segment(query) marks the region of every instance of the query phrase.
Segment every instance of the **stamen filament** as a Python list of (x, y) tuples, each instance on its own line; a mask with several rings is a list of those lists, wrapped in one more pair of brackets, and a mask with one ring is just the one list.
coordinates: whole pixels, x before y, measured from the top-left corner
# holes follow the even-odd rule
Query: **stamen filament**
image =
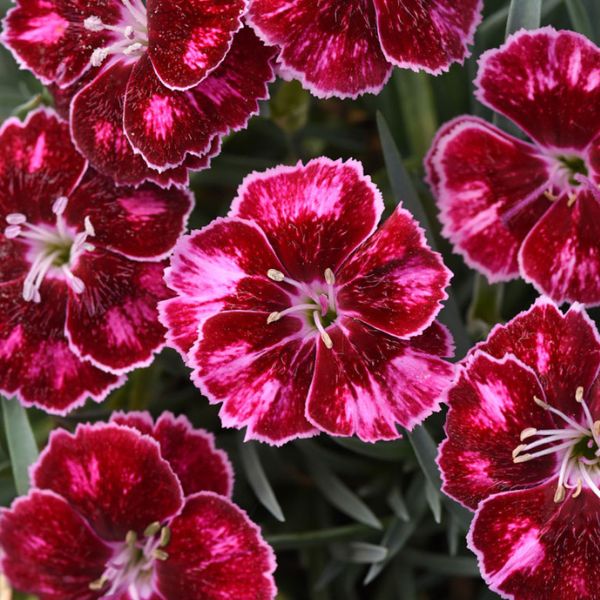
[[(580, 464), (579, 466), (579, 470), (582, 477), (593, 492), (596, 496), (600, 498), (600, 490), (594, 482), (589, 473), (588, 469), (584, 466)], [(575, 495), (572, 497), (576, 497)]]
[(321, 322), (319, 311), (314, 311), (313, 316), (317, 329), (319, 332), (322, 340), (324, 344), (328, 349), (332, 349), (333, 345), (331, 338), (324, 328)]
[(519, 463), (526, 462), (535, 458), (550, 454), (562, 449), (573, 446), (573, 440), (568, 441), (563, 443), (531, 454), (525, 454), (517, 456), (513, 459), (513, 463)]
[(268, 324), (275, 322), (279, 320), (283, 317), (291, 313), (301, 311), (310, 310), (318, 307), (313, 304), (300, 304), (288, 308), (280, 312), (273, 312), (268, 316), (267, 321)]
[(586, 435), (589, 433), (588, 431), (565, 414), (561, 411), (548, 404), (542, 400), (534, 396), (534, 400), (538, 406), (555, 414), (561, 418), (569, 424), (575, 429)]

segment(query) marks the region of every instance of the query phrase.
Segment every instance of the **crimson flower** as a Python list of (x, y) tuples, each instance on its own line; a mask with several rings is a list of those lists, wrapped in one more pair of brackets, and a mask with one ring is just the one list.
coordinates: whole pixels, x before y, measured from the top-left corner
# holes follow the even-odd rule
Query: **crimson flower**
[(220, 140), (225, 134), (243, 127), (258, 108), (257, 100), (267, 97), (267, 84), (273, 77), (271, 62), (274, 51), (265, 47), (249, 29), (242, 27), (241, 18), (246, 8), (245, 0), (126, 0), (19, 0), (5, 18), (3, 40), (22, 66), (29, 69), (46, 84), (53, 84), (54, 92), (70, 99), (70, 124), (74, 142), (95, 169), (122, 184), (138, 184), (147, 179), (166, 187), (171, 183), (186, 184), (187, 170), (206, 167), (211, 156), (219, 152)]
[(176, 189), (165, 191), (149, 183), (136, 189), (118, 188), (108, 179), (89, 169), (70, 141), (67, 124), (48, 111), (41, 110), (29, 115), (25, 123), (10, 118), (0, 129), (0, 220), (4, 224), (0, 231), (0, 394), (18, 397), (25, 406), (34, 405), (52, 413), (63, 414), (84, 402), (89, 395), (98, 402), (123, 381), (122, 373), (151, 362), (154, 353), (164, 345), (164, 330), (157, 318), (157, 302), (170, 295), (162, 280), (164, 261), (184, 229), (192, 204), (190, 194)]
[(475, 30), (481, 18), (482, 0), (338, 0), (251, 0), (247, 20), (266, 43), (280, 47), (279, 61), (282, 75), (298, 79), (317, 97), (356, 97), (362, 93), (380, 91), (388, 79), (394, 66), (438, 74), (448, 69), (453, 62), (462, 62), (467, 54), (467, 45), (472, 43)]
[(531, 32), (522, 31), (514, 35), (499, 49), (486, 52), (480, 60), (480, 70), (476, 81), (478, 100), (516, 123), (532, 140), (522, 141), (479, 119), (465, 116), (448, 123), (438, 134), (426, 161), (431, 185), (438, 200), (445, 234), (469, 265), (485, 273), (491, 281), (507, 280), (519, 275), (557, 302), (578, 301), (588, 305), (600, 304), (600, 153), (600, 50), (583, 36), (569, 31), (556, 31), (550, 27)]
[(541, 298), (531, 309), (519, 315), (505, 326), (496, 326), (487, 340), (472, 351), (463, 364), (457, 381), (448, 393), (449, 409), (446, 424), (447, 438), (441, 446), (439, 464), (443, 475), (445, 492), (477, 513), (468, 536), (469, 546), (478, 556), (482, 573), (490, 587), (505, 597), (517, 600), (597, 599), (600, 496), (600, 335), (580, 304), (574, 305), (563, 315), (549, 299)]
[(438, 408), (440, 394), (448, 385), (454, 368), (441, 358), (452, 353), (450, 334), (436, 320), (450, 276), (439, 255), (428, 248), (422, 232), (409, 212), (399, 207), (379, 230), (375, 231), (384, 206), (380, 194), (356, 161), (343, 162), (321, 158), (304, 165), (276, 168), (246, 177), (227, 216), (180, 240), (165, 276), (176, 296), (160, 304), (161, 321), (168, 327), (168, 342), (179, 350), (193, 369), (192, 380), (214, 404), (222, 401), (221, 420), (228, 427), (247, 428), (247, 437), (275, 444), (325, 431), (334, 435), (356, 435), (367, 441), (398, 438), (397, 423), (410, 429)]
[(47, 447), (31, 471), (33, 490), (0, 513), (1, 568), (14, 587), (36, 595), (42, 600), (73, 598), (88, 600), (101, 598), (125, 600), (187, 600), (233, 598), (241, 600), (271, 600), (276, 595), (272, 573), (275, 567), (274, 553), (262, 538), (258, 527), (228, 497), (231, 490), (231, 467), (226, 456), (215, 449), (211, 434), (193, 429), (184, 417), (175, 418), (166, 412), (155, 425), (147, 414), (118, 415), (111, 424), (81, 425), (73, 435), (64, 430), (53, 431)]

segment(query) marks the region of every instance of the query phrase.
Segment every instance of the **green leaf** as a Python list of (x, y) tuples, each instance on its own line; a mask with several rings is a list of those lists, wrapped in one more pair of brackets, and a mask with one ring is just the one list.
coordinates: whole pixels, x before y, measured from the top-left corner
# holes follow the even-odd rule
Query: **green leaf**
[(570, 19), (575, 30), (590, 39), (594, 40), (594, 32), (590, 16), (588, 13), (586, 8), (581, 0), (565, 0)]
[(282, 81), (277, 91), (270, 101), (270, 113), (273, 120), (282, 130), (289, 134), (293, 134), (306, 126), (308, 119), (311, 97), (309, 92), (303, 88), (300, 82), (296, 80), (290, 81)]
[(535, 29), (539, 27), (541, 20), (542, 0), (512, 0), (510, 6), (508, 16), (506, 31), (507, 36), (521, 29)]
[(2, 412), (15, 485), (19, 495), (25, 495), (29, 488), (29, 477), (28, 470), (30, 465), (34, 463), (38, 456), (38, 448), (25, 409), (16, 399), (10, 400), (0, 396), (2, 405)]
[(398, 486), (394, 486), (390, 491), (387, 498), (387, 502), (390, 507), (398, 518), (406, 522), (410, 521), (410, 515), (400, 489)]
[(402, 560), (408, 564), (417, 567), (421, 567), (431, 571), (446, 575), (452, 576), (475, 577), (480, 578), (480, 573), (475, 558), (463, 556), (451, 557), (445, 555), (410, 549), (405, 549), (401, 555)]
[(250, 486), (263, 506), (278, 520), (282, 522), (286, 520), (283, 513), (262, 466), (255, 442), (245, 442), (241, 441), (239, 445), (239, 451), (246, 478)]
[(427, 480), (425, 488), (425, 495), (429, 506), (432, 512), (435, 522), (439, 524), (441, 521), (442, 514), (441, 497), (439, 491)]
[[(387, 172), (395, 199), (397, 204), (403, 203), (404, 207), (409, 210), (424, 229), (426, 238), (431, 248), (437, 251), (437, 246), (431, 224), (412, 182), (404, 166), (402, 159), (386, 122), (382, 114), (377, 112), (377, 124)], [(456, 302), (450, 289), (449, 297), (444, 308), (439, 317), (440, 321), (449, 327), (454, 337), (457, 357), (463, 357), (471, 346), (471, 341), (467, 333)]]
[(494, 284), (490, 284), (483, 274), (476, 273), (474, 279), (474, 285), (472, 301), (467, 313), (467, 327), (470, 334), (473, 339), (485, 339), (493, 326), (502, 321), (502, 315), (501, 313), (504, 294), (504, 284), (500, 283)]
[(356, 521), (377, 529), (383, 529), (380, 521), (366, 504), (353, 492), (327, 467), (319, 459), (318, 453), (313, 450), (312, 445), (306, 442), (300, 447), (305, 454), (307, 468), (315, 484), (327, 500), (339, 510)]
[(337, 544), (332, 547), (332, 553), (335, 559), (346, 562), (361, 564), (370, 564), (382, 562), (386, 559), (388, 552), (386, 547), (370, 543), (357, 541), (346, 544)]
[(347, 437), (332, 437), (331, 439), (340, 446), (355, 453), (374, 459), (389, 462), (397, 462), (401, 461), (410, 453), (410, 449), (405, 442), (401, 440), (395, 441), (385, 441), (374, 444), (363, 442), (355, 438)]

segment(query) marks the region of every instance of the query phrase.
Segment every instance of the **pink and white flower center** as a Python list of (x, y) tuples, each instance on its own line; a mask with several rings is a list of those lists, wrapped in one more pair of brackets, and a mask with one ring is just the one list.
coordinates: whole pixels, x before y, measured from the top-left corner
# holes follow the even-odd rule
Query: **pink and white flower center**
[(21, 213), (11, 213), (6, 218), (7, 226), (4, 231), (4, 235), (9, 239), (23, 239), (29, 243), (29, 251), (27, 256), (30, 261), (30, 269), (24, 280), (22, 293), (24, 300), (39, 303), (41, 299), (39, 290), (45, 278), (51, 276), (62, 278), (75, 293), (80, 294), (84, 291), (85, 286), (82, 280), (73, 274), (72, 269), (81, 255), (87, 251), (94, 250), (94, 246), (87, 241), (90, 236), (94, 236), (95, 232), (89, 217), (84, 218), (84, 230), (80, 232), (74, 232), (66, 223), (63, 216), (67, 203), (67, 198), (61, 197), (55, 201), (52, 209), (56, 217), (55, 225), (37, 225), (27, 222), (26, 216)]
[(97, 67), (101, 65), (109, 55), (123, 55), (129, 57), (139, 57), (146, 51), (148, 44), (147, 15), (146, 7), (141, 0), (121, 0), (123, 6), (121, 22), (117, 25), (106, 24), (97, 16), (90, 16), (84, 20), (85, 28), (93, 32), (110, 31), (115, 34), (113, 43), (108, 46), (94, 50), (90, 59), (92, 66)]
[(564, 422), (565, 427), (558, 429), (540, 430), (533, 428), (526, 428), (521, 433), (519, 441), (523, 442), (533, 437), (538, 437), (535, 441), (519, 444), (513, 451), (513, 463), (523, 463), (547, 455), (557, 453), (560, 460), (557, 487), (554, 499), (556, 503), (563, 502), (567, 489), (574, 489), (573, 499), (578, 497), (585, 486), (600, 498), (600, 434), (600, 420), (594, 421), (584, 397), (584, 387), (577, 387), (575, 399), (582, 407), (585, 418), (583, 423), (579, 423), (561, 411), (534, 397), (536, 404), (557, 416)]
[(144, 538), (140, 540), (134, 531), (129, 531), (123, 543), (116, 544), (113, 556), (106, 565), (105, 571), (100, 578), (90, 583), (89, 588), (94, 591), (101, 591), (104, 597), (120, 596), (127, 593), (132, 600), (146, 600), (152, 597), (154, 592), (153, 579), (153, 573), (155, 562), (159, 560), (163, 561), (168, 559), (168, 555), (163, 549), (170, 542), (170, 529), (157, 522), (148, 526), (144, 532)]
[(318, 332), (323, 342), (328, 349), (333, 348), (333, 343), (326, 329), (337, 317), (337, 309), (335, 293), (335, 276), (332, 270), (328, 268), (324, 273), (325, 285), (319, 283), (307, 284), (293, 280), (276, 269), (270, 269), (266, 274), (272, 281), (287, 283), (298, 290), (298, 294), (293, 297), (294, 303), (288, 308), (280, 312), (272, 312), (267, 319), (268, 324), (278, 321), (286, 315), (296, 313), (304, 313), (308, 324)]
[(578, 193), (582, 186), (592, 186), (595, 190), (597, 187), (589, 178), (589, 174), (590, 170), (584, 157), (574, 154), (563, 154), (554, 156), (550, 160), (552, 165), (551, 170), (549, 187), (544, 194), (551, 201), (555, 201), (565, 193), (568, 195), (568, 201), (570, 207), (577, 201)]

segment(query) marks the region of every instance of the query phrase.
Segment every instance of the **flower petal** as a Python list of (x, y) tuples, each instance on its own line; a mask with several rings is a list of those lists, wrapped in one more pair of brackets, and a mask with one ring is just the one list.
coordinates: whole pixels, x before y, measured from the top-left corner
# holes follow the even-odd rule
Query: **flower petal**
[(224, 402), (220, 415), (224, 427), (247, 428), (246, 438), (279, 445), (296, 438), (313, 436), (317, 432), (304, 416), (305, 405), (314, 367), (314, 338), (304, 339), (303, 323), (298, 319), (288, 316), (275, 323), (267, 324), (268, 312), (229, 311), (218, 314), (205, 321), (200, 337), (190, 352), (188, 363), (193, 369), (192, 380), (213, 403)]
[(50, 110), (40, 109), (29, 114), (24, 123), (13, 117), (5, 121), (0, 130), (0, 199), (0, 217), (3, 226), (6, 215), (12, 212), (25, 212), (28, 220), (35, 223), (41, 221), (52, 222), (56, 216), (52, 213), (52, 204), (59, 196), (68, 196), (81, 178), (87, 166), (85, 161), (77, 152), (70, 140), (68, 124), (62, 121)]
[(33, 490), (27, 497), (17, 499), (10, 508), (0, 513), (0, 547), (2, 556), (1, 569), (13, 586), (21, 591), (39, 595), (44, 600), (63, 598), (77, 598), (81, 600), (92, 600), (98, 597), (96, 592), (90, 591), (89, 584), (99, 578), (103, 571), (107, 560), (112, 556), (112, 549), (98, 538), (81, 515), (77, 512), (60, 496), (50, 491)]
[(114, 253), (97, 249), (83, 255), (72, 272), (84, 282), (85, 288), (81, 294), (70, 293), (67, 312), (66, 329), (72, 349), (82, 358), (105, 370), (119, 374), (151, 363), (153, 355), (163, 347), (165, 331), (158, 319), (157, 303), (170, 295), (162, 279), (165, 263), (134, 262)]
[(510, 37), (502, 47), (487, 51), (480, 59), (480, 69), (476, 82), (478, 99), (496, 111), (508, 117), (540, 144), (551, 149), (584, 149), (597, 134), (600, 128), (600, 50), (587, 38), (571, 31), (556, 31), (551, 26), (533, 31), (521, 31)]
[(425, 4), (418, 0), (374, 0), (379, 36), (384, 54), (389, 61), (402, 68), (421, 69), (433, 74), (437, 74), (448, 69), (453, 62), (463, 62), (468, 53), (467, 46), (473, 42), (475, 30), (481, 19), (483, 1), (479, 0), (434, 0)]
[(551, 208), (531, 231), (523, 243), (519, 258), (523, 277), (534, 284), (539, 291), (546, 294), (558, 303), (578, 301), (590, 306), (600, 304), (600, 246), (598, 242), (600, 238), (600, 202), (588, 191), (582, 191), (572, 206), (566, 196), (554, 202)]
[(136, 189), (131, 188), (115, 187), (113, 181), (90, 170), (82, 182), (70, 197), (65, 215), (69, 223), (82, 230), (85, 217), (89, 217), (94, 229), (93, 244), (134, 259), (161, 259), (169, 254), (180, 236), (185, 230), (187, 218), (192, 209), (193, 199), (191, 193), (174, 188), (163, 190), (151, 184), (146, 184)]
[(391, 74), (391, 67), (382, 52), (376, 29), (375, 16), (372, 3), (359, 0), (339, 0), (315, 3), (311, 0), (296, 0), (292, 2), (281, 0), (252, 0), (247, 19), (259, 34), (268, 44), (282, 47), (279, 59), (287, 75), (298, 79), (317, 97), (355, 97), (366, 92), (377, 92), (381, 90)]
[(131, 427), (155, 438), (161, 447), (161, 455), (169, 464), (178, 478), (186, 496), (203, 491), (211, 491), (231, 498), (233, 487), (233, 469), (226, 453), (216, 448), (214, 437), (211, 433), (202, 429), (195, 429), (184, 415), (176, 417), (171, 412), (163, 412), (154, 426), (149, 413), (133, 412), (126, 413), (116, 412), (111, 417), (111, 422)]
[(340, 286), (336, 295), (337, 307), (346, 316), (357, 318), (377, 329), (399, 337), (409, 337), (426, 329), (433, 321), (441, 308), (441, 302), (448, 297), (444, 290), (450, 281), (451, 273), (444, 265), (441, 256), (430, 249), (419, 226), (408, 211), (398, 207), (392, 215), (342, 266), (335, 282)]
[(253, 173), (244, 180), (232, 205), (229, 215), (253, 221), (263, 230), (291, 277), (308, 282), (318, 278), (322, 279), (327, 268), (335, 271), (347, 256), (367, 237), (374, 231), (383, 209), (382, 195), (363, 172), (361, 163), (352, 160), (344, 162), (320, 158), (310, 161), (306, 166), (299, 163), (294, 167), (280, 166), (261, 173)]
[(68, 501), (90, 524), (104, 540), (123, 541), (129, 530), (141, 535), (147, 526), (157, 521), (162, 523), (178, 512), (182, 506), (183, 498), (179, 482), (169, 465), (161, 456), (159, 445), (151, 438), (130, 429), (112, 424), (99, 423), (94, 425), (79, 425), (73, 435), (63, 429), (54, 430), (51, 434), (49, 443), (31, 472), (33, 485), (56, 492)]
[[(9, 11), (4, 22), (2, 41), (13, 53), (20, 65), (31, 70), (44, 84), (55, 83), (62, 87), (69, 85), (78, 79), (90, 66), (90, 59), (94, 48), (108, 45), (111, 36), (110, 32), (91, 32), (82, 25), (84, 20), (91, 15), (85, 4), (76, 0), (18, 0), (17, 6)], [(93, 14), (106, 23), (116, 23), (120, 16), (119, 2), (111, 0), (103, 3), (93, 3)]]
[(283, 269), (262, 231), (251, 222), (229, 218), (215, 220), (205, 228), (181, 239), (177, 245), (169, 267), (165, 273), (165, 281), (170, 288), (178, 293), (178, 297), (160, 303), (161, 320), (168, 329), (168, 341), (183, 354), (187, 353), (198, 336), (199, 327), (206, 318), (223, 310), (252, 310), (272, 312), (281, 310), (290, 305), (289, 295), (279, 286), (267, 278), (268, 269)]
[[(582, 408), (575, 402), (575, 390), (581, 386), (587, 395), (600, 370), (600, 336), (595, 325), (585, 312), (581, 305), (574, 305), (564, 314), (549, 300), (542, 298), (530, 309), (518, 315), (506, 325), (499, 325), (494, 328), (484, 343), (479, 344), (476, 348), (499, 359), (508, 354), (512, 354), (537, 373), (548, 402), (570, 415), (580, 417)], [(586, 360), (580, 360), (580, 356), (585, 356)]]
[(148, 53), (155, 71), (163, 84), (171, 89), (187, 89), (197, 84), (223, 60), (229, 50), (234, 34), (241, 28), (241, 16), (246, 7), (246, 0), (173, 0), (166, 2), (159, 0), (148, 0)]
[(272, 574), (275, 569), (275, 557), (272, 550), (263, 539), (259, 529), (242, 510), (225, 498), (209, 492), (202, 492), (187, 499), (183, 511), (170, 524), (172, 535), (167, 550), (170, 557), (157, 566), (157, 589), (167, 598), (176, 598), (180, 600), (196, 600), (200, 598), (219, 600), (229, 598), (240, 600), (271, 600), (275, 598), (276, 590)]
[(320, 429), (337, 436), (357, 435), (360, 439), (370, 442), (401, 437), (396, 425), (411, 429), (438, 409), (442, 394), (450, 384), (454, 373), (453, 366), (435, 355), (429, 354), (428, 349), (448, 350), (446, 332), (436, 325), (418, 337), (403, 341), (350, 319), (343, 319), (339, 325), (327, 329), (334, 346), (329, 350), (322, 342), (318, 343), (315, 373), (307, 405), (307, 418)]
[(444, 482), (443, 491), (473, 510), (481, 500), (497, 492), (526, 487), (542, 482), (554, 474), (556, 459), (552, 454), (529, 462), (514, 464), (512, 451), (521, 444), (520, 435), (525, 428), (552, 429), (554, 425), (549, 412), (539, 407), (534, 401), (534, 395), (543, 400), (544, 394), (536, 375), (531, 369), (510, 355), (497, 359), (479, 351), (472, 355), (460, 373), (459, 379), (448, 392), (448, 403), (450, 408), (446, 421), (447, 438), (442, 444), (439, 457), (439, 464)]
[(245, 127), (250, 117), (258, 112), (258, 100), (266, 98), (268, 94), (267, 84), (273, 77), (271, 61), (274, 50), (263, 45), (250, 29), (244, 28), (235, 36), (231, 49), (219, 67), (196, 86), (186, 91), (175, 91), (163, 86), (154, 71), (146, 54), (135, 65), (127, 88), (124, 113), (124, 124), (128, 139), (149, 165), (161, 169), (181, 164), (187, 153), (202, 155), (208, 152), (215, 136), (221, 136)]
[(49, 413), (63, 415), (83, 404), (89, 396), (97, 402), (102, 401), (111, 390), (123, 384), (124, 379), (100, 370), (89, 363), (81, 361), (70, 349), (64, 334), (67, 294), (66, 286), (60, 282), (50, 280), (43, 283), (40, 289), (41, 303), (25, 302), (22, 297), (22, 281), (17, 280), (0, 286), (0, 378), (0, 393), (10, 398), (15, 395), (26, 406), (35, 406)]
[(433, 182), (444, 233), (469, 265), (485, 273), (491, 281), (506, 280), (518, 274), (517, 256), (522, 241), (543, 213), (550, 208), (550, 201), (542, 195), (549, 186), (550, 173), (548, 162), (534, 147), (504, 133), (480, 119), (469, 117), (461, 117), (444, 127), (435, 139), (427, 161), (428, 179)]
[(568, 499), (559, 505), (553, 502), (555, 481), (526, 490), (493, 495), (480, 506), (469, 535), (469, 546), (478, 555), (481, 572), (491, 589), (510, 599), (563, 599), (594, 600), (598, 597), (597, 584), (600, 569), (597, 557), (597, 548), (600, 543), (597, 524), (600, 513), (599, 500), (588, 490), (584, 490), (580, 497)]

